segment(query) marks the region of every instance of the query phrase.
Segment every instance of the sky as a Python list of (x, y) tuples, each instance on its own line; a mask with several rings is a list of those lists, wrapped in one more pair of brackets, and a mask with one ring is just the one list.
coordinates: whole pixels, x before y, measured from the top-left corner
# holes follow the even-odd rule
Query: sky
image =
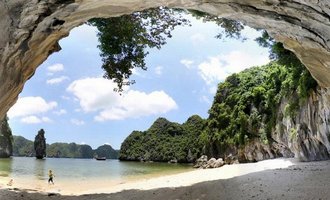
[(260, 33), (246, 26), (242, 34), (248, 40), (244, 41), (233, 39), (216, 39), (215, 37), (222, 29), (213, 23), (205, 23), (190, 17), (193, 26), (178, 27), (173, 31), (173, 35), (161, 49), (149, 49), (149, 54), (146, 58), (147, 71), (136, 69), (131, 78), (137, 83), (125, 88), (122, 96), (112, 90), (117, 86), (111, 81), (103, 78), (102, 61), (98, 47), (97, 28), (83, 25), (72, 30), (69, 36), (60, 41), (61, 51), (53, 54), (38, 68), (35, 74), (26, 84), (16, 103), (8, 112), (9, 122), (13, 135), (19, 135), (32, 140), (40, 129), (45, 129), (46, 143), (62, 142), (82, 144), (88, 144), (95, 148), (104, 144), (110, 144), (113, 148), (118, 149), (125, 138), (134, 130), (144, 131), (148, 129), (157, 118), (164, 117), (173, 122), (183, 123), (192, 115), (197, 114), (203, 118), (207, 118), (218, 84), (223, 81), (230, 74), (239, 72), (252, 66), (262, 65), (269, 62), (268, 50), (259, 46), (254, 40)]

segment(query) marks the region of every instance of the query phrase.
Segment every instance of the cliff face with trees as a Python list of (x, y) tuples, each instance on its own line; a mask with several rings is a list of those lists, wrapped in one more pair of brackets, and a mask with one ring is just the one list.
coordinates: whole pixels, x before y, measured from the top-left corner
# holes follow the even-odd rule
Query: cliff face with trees
[(182, 125), (171, 122), (163, 118), (158, 118), (146, 132), (135, 131), (125, 139), (121, 146), (120, 155), (121, 160), (167, 161), (176, 160), (180, 162), (192, 162), (203, 153), (210, 157), (223, 158), (232, 157), (241, 162), (249, 162), (278, 157), (291, 157), (295, 156), (303, 160), (320, 160), (329, 158), (329, 149), (330, 128), (328, 119), (330, 105), (328, 99), (330, 93), (319, 88), (307, 70), (301, 65), (282, 65), (276, 60), (267, 65), (259, 67), (254, 67), (228, 77), (224, 82), (219, 84), (212, 107), (209, 111), (209, 118), (204, 120), (197, 116), (192, 116)]
[[(308, 98), (316, 92), (317, 88), (310, 75), (304, 68), (297, 68), (297, 66), (283, 66), (273, 62), (265, 66), (251, 68), (240, 73), (229, 76), (226, 81), (220, 84), (212, 106), (209, 112), (209, 116), (203, 138), (206, 145), (207, 154), (216, 157), (226, 157), (231, 154), (237, 157), (238, 161), (255, 161), (282, 156), (288, 157), (293, 156), (295, 151), (288, 143), (288, 138), (293, 139), (297, 136), (289, 131), (300, 131), (301, 126), (294, 126), (300, 130), (287, 128), (281, 121), (294, 121), (300, 114), (300, 110), (308, 102)], [(285, 138), (279, 139), (275, 136), (279, 134), (287, 136)], [(313, 160), (315, 159), (309, 156), (309, 159)], [(297, 156), (301, 152), (296, 152)]]

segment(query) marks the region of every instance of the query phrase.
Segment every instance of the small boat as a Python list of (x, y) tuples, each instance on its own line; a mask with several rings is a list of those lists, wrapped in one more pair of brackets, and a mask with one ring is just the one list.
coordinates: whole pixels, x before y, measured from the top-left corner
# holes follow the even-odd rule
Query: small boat
[(95, 157), (96, 160), (102, 161), (106, 160), (106, 157)]

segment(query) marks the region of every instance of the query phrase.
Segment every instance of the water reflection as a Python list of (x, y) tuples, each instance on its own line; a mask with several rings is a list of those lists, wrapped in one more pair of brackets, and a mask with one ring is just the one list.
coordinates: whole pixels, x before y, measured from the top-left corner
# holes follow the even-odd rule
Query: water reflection
[(62, 180), (66, 179), (81, 180), (97, 179), (101, 180), (116, 180), (134, 177), (148, 176), (155, 174), (161, 175), (162, 174), (181, 172), (192, 168), (187, 165), (176, 165), (164, 163), (163, 164), (157, 163), (124, 162), (120, 162), (117, 160), (96, 161), (91, 159), (75, 159), (53, 158), (48, 158), (43, 160), (39, 160), (29, 157), (14, 157), (10, 159), (0, 159), (0, 177), (10, 177), (19, 180), (35, 180), (44, 181), (48, 179), (48, 170), (52, 169), (56, 177), (56, 180)]
[(13, 159), (11, 158), (1, 158), (0, 161), (0, 177), (9, 177), (12, 172), (12, 167)]
[(36, 178), (40, 180), (44, 180), (46, 179), (45, 176), (45, 166), (46, 160), (44, 159), (36, 159), (34, 163), (34, 174)]

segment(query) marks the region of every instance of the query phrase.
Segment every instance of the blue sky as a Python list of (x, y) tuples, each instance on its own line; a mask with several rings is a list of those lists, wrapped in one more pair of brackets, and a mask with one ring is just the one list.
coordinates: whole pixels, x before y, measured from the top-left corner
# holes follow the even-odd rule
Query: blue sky
[(104, 144), (111, 144), (115, 149), (119, 149), (122, 142), (133, 130), (147, 130), (158, 117), (164, 117), (171, 121), (182, 123), (186, 121), (189, 116), (197, 114), (204, 118), (208, 117), (207, 112), (211, 105), (218, 84), (231, 74), (252, 66), (265, 64), (269, 62), (267, 49), (259, 47), (254, 40), (260, 33), (246, 27), (242, 35), (248, 38), (245, 42), (231, 39), (216, 40), (215, 36), (222, 30), (213, 23), (207, 23), (191, 18), (192, 26), (176, 28), (173, 33), (173, 37), (167, 40), (167, 44), (160, 50), (152, 49), (146, 59), (148, 71), (134, 70), (133, 78), (137, 83), (126, 88), (122, 96), (112, 91), (115, 86), (111, 81), (102, 78), (103, 72), (101, 68), (102, 63), (97, 46), (96, 28), (84, 25), (72, 30), (69, 37), (63, 39), (59, 42), (63, 50), (50, 56), (37, 70), (35, 74), (26, 84), (17, 102), (8, 112), (9, 122), (14, 135), (21, 135), (32, 141), (40, 128), (45, 129), (47, 143), (60, 142), (74, 142), (80, 144), (88, 144), (95, 148)]

